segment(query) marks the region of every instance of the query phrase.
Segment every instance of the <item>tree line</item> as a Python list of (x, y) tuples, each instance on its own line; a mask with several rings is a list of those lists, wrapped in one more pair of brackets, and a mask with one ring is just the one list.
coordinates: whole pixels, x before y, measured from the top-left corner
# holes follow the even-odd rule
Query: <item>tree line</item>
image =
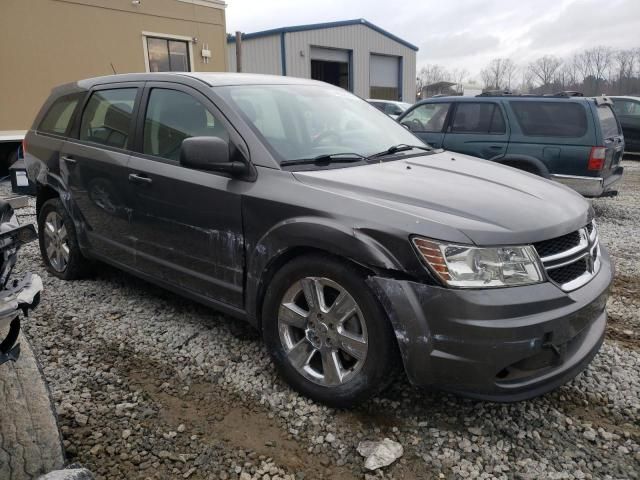
[[(564, 91), (580, 91), (586, 96), (606, 94), (613, 95), (640, 95), (640, 48), (622, 49), (615, 49), (605, 46), (597, 46), (574, 54), (566, 59), (551, 55), (545, 55), (527, 64), (519, 64), (509, 58), (493, 58), (479, 73), (479, 86), (485, 90), (509, 90), (515, 93), (549, 94)], [(419, 92), (424, 87), (443, 81), (461, 84), (469, 80), (469, 73), (463, 69), (449, 70), (439, 65), (428, 64), (419, 71), (417, 82)]]

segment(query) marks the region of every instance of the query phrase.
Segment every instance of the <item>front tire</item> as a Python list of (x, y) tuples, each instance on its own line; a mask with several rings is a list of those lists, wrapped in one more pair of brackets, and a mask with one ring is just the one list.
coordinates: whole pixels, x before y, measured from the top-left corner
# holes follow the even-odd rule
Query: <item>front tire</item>
[(298, 258), (285, 265), (273, 278), (266, 293), (263, 310), (263, 336), (269, 351), (280, 374), (293, 388), (302, 394), (330, 406), (341, 408), (353, 406), (372, 397), (386, 387), (393, 378), (398, 356), (392, 329), (385, 313), (365, 282), (364, 275), (353, 266), (325, 255), (312, 255)]
[(54, 198), (46, 201), (42, 206), (38, 215), (38, 231), (41, 254), (46, 267), (55, 276), (64, 280), (72, 280), (81, 278), (85, 275), (88, 268), (88, 262), (82, 254), (78, 245), (75, 228), (72, 220), (59, 198)]

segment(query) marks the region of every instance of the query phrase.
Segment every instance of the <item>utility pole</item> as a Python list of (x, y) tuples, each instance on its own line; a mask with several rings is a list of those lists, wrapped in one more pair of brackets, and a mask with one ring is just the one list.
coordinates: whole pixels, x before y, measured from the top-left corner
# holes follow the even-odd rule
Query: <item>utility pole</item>
[(240, 31), (236, 31), (235, 34), (236, 57), (236, 71), (238, 72), (242, 72), (242, 34)]

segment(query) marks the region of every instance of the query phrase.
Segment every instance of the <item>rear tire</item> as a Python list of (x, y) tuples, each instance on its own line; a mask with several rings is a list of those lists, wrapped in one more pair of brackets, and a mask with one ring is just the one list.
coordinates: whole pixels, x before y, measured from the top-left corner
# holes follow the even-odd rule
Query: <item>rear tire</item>
[(59, 198), (54, 198), (46, 201), (42, 206), (38, 215), (38, 228), (39, 242), (42, 258), (49, 272), (62, 280), (72, 280), (82, 278), (87, 272), (89, 268), (89, 262), (82, 254), (78, 245), (75, 228), (72, 220)]
[(388, 386), (393, 379), (398, 363), (398, 352), (391, 326), (381, 306), (367, 285), (363, 274), (354, 267), (327, 255), (311, 255), (292, 260), (276, 273), (267, 290), (263, 307), (263, 337), (279, 373), (289, 385), (302, 394), (327, 405), (339, 408), (351, 407), (370, 398)]

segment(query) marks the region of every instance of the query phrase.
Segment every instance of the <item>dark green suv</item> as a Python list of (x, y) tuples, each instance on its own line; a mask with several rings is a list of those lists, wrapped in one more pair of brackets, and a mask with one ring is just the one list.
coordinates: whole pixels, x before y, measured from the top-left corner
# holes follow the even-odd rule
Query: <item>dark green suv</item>
[(478, 97), (446, 97), (423, 100), (405, 112), (398, 120), (426, 143), (436, 147), (501, 163), (560, 182), (589, 197), (615, 194), (614, 186), (621, 178), (624, 169), (619, 165), (624, 151), (624, 139), (610, 99), (603, 97), (592, 98), (557, 96), (525, 96), (507, 95), (491, 96), (486, 94)]

